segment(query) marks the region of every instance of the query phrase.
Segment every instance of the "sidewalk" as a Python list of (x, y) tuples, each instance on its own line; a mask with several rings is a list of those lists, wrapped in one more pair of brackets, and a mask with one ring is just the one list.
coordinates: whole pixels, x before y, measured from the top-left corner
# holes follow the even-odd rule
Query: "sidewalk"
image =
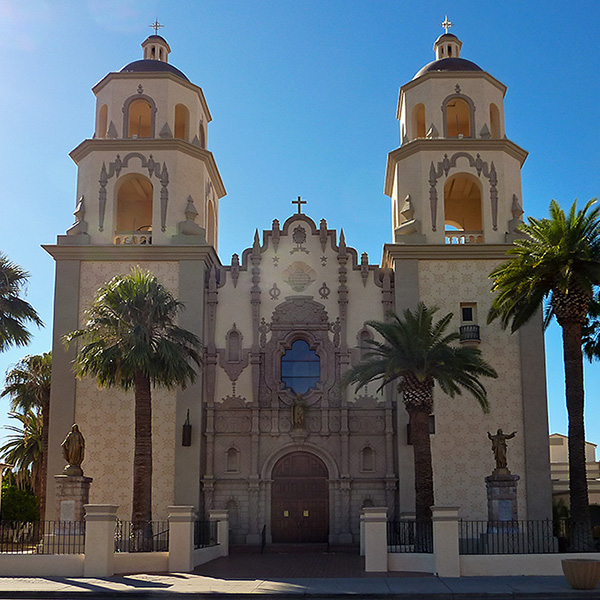
[(186, 600), (203, 599), (219, 600), (226, 598), (233, 600), (246, 600), (258, 594), (265, 600), (272, 598), (310, 598), (311, 600), (341, 598), (349, 596), (368, 599), (468, 600), (551, 599), (600, 599), (600, 586), (594, 591), (573, 591), (563, 577), (483, 577), (461, 578), (415, 577), (335, 578), (271, 579), (225, 579), (185, 573), (179, 574), (122, 576), (107, 578), (0, 578), (0, 599), (71, 599), (80, 598), (129, 599), (182, 598)]

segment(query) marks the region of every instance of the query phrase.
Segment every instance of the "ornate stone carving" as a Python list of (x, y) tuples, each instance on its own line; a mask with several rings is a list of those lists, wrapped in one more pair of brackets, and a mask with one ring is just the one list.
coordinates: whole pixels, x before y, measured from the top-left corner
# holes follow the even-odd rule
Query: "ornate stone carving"
[(232, 256), (230, 272), (232, 281), (234, 288), (236, 288), (239, 277), (239, 255), (234, 253)]
[(226, 416), (217, 416), (215, 419), (215, 431), (218, 433), (249, 433), (251, 430), (251, 420), (249, 416), (234, 416), (230, 414)]
[(321, 245), (322, 251), (325, 252), (327, 244), (328, 235), (327, 230), (327, 223), (325, 219), (321, 219), (320, 223), (319, 232), (319, 238)]
[(322, 299), (328, 299), (329, 296), (331, 292), (330, 288), (328, 287), (326, 282), (325, 281), (321, 287), (320, 287), (318, 291), (321, 298)]
[(363, 282), (363, 286), (366, 287), (369, 273), (369, 265), (368, 254), (364, 251), (361, 256), (361, 277)]
[(273, 301), (277, 301), (281, 295), (281, 291), (278, 287), (276, 281), (271, 288), (269, 290), (269, 294), (271, 298)]
[(484, 123), (484, 124), (480, 131), (480, 138), (485, 139), (489, 139), (491, 138), (491, 134), (487, 124)]
[(271, 329), (269, 322), (268, 324), (263, 316), (258, 329), (259, 335), (259, 344), (261, 348), (264, 348), (267, 340), (266, 339), (267, 333), (269, 333)]
[(84, 220), (85, 214), (84, 196), (81, 196), (77, 204), (74, 214), (75, 218), (75, 222), (72, 226), (67, 229), (66, 234), (70, 236), (85, 234), (87, 234), (87, 222)]
[(271, 237), (274, 250), (277, 251), (279, 245), (280, 239), (280, 224), (278, 219), (274, 219), (272, 223), (272, 232)]
[(449, 159), (447, 154), (444, 154), (443, 160), (437, 163), (437, 168), (432, 161), (430, 168), (429, 174), (430, 194), (430, 205), (431, 211), (432, 231), (436, 231), (437, 201), (437, 181), (443, 174), (447, 177), (451, 169), (456, 167), (458, 158), (462, 157), (467, 159), (470, 167), (475, 168), (478, 176), (484, 175), (488, 180), (490, 186), (489, 190), (491, 207), (493, 229), (497, 231), (497, 202), (498, 198), (497, 185), (497, 173), (493, 162), (489, 165), (481, 159), (478, 153), (474, 159), (471, 154), (461, 151), (454, 153)]
[(374, 416), (362, 415), (360, 416), (354, 415), (349, 417), (348, 424), (349, 431), (353, 433), (383, 433), (385, 430), (385, 421), (383, 416)]
[(431, 123), (430, 127), (426, 133), (426, 138), (429, 139), (437, 139), (439, 136), (439, 132), (436, 127), (435, 124)]
[(290, 249), (290, 254), (294, 254), (296, 252), (304, 252), (305, 254), (309, 254), (309, 251), (302, 245), (306, 243), (307, 235), (306, 230), (303, 226), (299, 225), (294, 228), (292, 235), (292, 240), (297, 246), (291, 250)]
[(199, 213), (195, 207), (192, 197), (188, 195), (187, 204), (184, 212), (186, 219), (178, 223), (179, 234), (183, 235), (198, 236), (204, 236), (205, 230), (198, 225), (195, 221)]
[(151, 154), (147, 158), (142, 154), (138, 152), (130, 152), (121, 160), (120, 155), (117, 154), (115, 160), (109, 163), (108, 170), (105, 163), (102, 164), (99, 182), (100, 186), (99, 191), (99, 231), (103, 232), (106, 207), (106, 187), (110, 179), (114, 176), (118, 178), (122, 169), (128, 168), (130, 160), (134, 158), (138, 159), (141, 163), (142, 168), (147, 169), (150, 180), (154, 175), (161, 183), (160, 196), (161, 231), (166, 231), (166, 219), (168, 203), (168, 188), (169, 178), (166, 163), (161, 163), (155, 162)]
[(159, 133), (159, 137), (162, 138), (173, 138), (173, 134), (167, 122), (165, 122)]
[(286, 283), (296, 292), (302, 292), (311, 284), (316, 280), (316, 273), (308, 264), (301, 261), (295, 261), (282, 272), (283, 280)]

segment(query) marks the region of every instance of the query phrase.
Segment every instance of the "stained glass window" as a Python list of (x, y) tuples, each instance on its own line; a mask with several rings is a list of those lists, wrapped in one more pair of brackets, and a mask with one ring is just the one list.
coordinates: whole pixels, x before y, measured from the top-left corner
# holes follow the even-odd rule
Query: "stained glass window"
[(298, 340), (293, 343), (291, 348), (282, 356), (281, 365), (282, 380), (286, 387), (294, 392), (302, 394), (314, 387), (320, 378), (320, 360), (315, 351), (310, 349), (309, 344), (303, 340)]

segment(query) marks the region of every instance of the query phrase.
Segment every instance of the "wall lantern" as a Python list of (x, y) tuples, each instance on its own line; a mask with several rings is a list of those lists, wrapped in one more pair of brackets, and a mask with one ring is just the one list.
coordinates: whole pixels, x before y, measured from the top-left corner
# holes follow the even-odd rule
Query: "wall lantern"
[(189, 420), (190, 415), (189, 414), (189, 408), (187, 411), (187, 416), (182, 429), (182, 446), (191, 446), (192, 426)]

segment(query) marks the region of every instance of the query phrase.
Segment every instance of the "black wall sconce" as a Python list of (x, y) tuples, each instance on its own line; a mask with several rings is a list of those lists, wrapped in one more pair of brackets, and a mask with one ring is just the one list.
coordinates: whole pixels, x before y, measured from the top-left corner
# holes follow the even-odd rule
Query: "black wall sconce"
[(183, 425), (182, 432), (182, 446), (191, 446), (192, 426), (189, 420), (190, 415), (189, 414), (189, 410), (188, 408), (186, 420)]

